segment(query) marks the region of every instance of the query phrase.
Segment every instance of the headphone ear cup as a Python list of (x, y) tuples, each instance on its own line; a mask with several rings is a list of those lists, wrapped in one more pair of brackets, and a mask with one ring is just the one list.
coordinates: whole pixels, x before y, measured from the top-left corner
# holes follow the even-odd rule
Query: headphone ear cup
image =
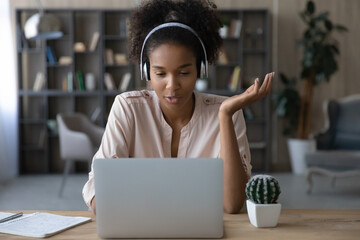
[(148, 61), (145, 61), (143, 65), (143, 74), (146, 81), (149, 81), (150, 79), (150, 77), (148, 65)]
[(205, 74), (206, 76), (206, 71), (204, 62), (202, 60), (200, 64), (200, 69), (199, 78), (202, 79)]

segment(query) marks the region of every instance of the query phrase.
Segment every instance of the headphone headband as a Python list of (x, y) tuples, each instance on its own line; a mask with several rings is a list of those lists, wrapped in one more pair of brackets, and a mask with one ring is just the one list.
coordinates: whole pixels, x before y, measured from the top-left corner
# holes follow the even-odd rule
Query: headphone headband
[(207, 78), (208, 76), (208, 63), (207, 58), (206, 49), (201, 39), (196, 32), (196, 31), (189, 26), (182, 23), (176, 22), (168, 22), (170, 23), (165, 23), (158, 26), (154, 28), (149, 32), (145, 38), (141, 49), (140, 60), (140, 76), (142, 80), (143, 78), (143, 53), (145, 45), (149, 37), (155, 32), (161, 29), (169, 27), (177, 27), (185, 29), (189, 31), (195, 35), (199, 41), (203, 49), (205, 60), (205, 74)]

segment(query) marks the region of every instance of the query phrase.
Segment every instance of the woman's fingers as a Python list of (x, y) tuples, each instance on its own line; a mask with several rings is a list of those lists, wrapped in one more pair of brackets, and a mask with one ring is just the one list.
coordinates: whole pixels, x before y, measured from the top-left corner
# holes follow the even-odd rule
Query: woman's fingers
[(271, 89), (272, 83), (274, 76), (274, 72), (266, 74), (264, 81), (261, 87), (260, 88), (259, 93), (264, 96), (268, 94), (269, 93)]
[(267, 74), (266, 75), (264, 81), (260, 89), (260, 92), (265, 92), (263, 93), (267, 92), (267, 89), (268, 91), (270, 85), (271, 85), (273, 73), (269, 73)]

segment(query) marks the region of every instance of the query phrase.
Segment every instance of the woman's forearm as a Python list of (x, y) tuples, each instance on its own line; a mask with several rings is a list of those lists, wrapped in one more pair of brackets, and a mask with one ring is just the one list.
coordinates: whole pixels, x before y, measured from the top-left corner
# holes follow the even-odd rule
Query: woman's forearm
[(242, 162), (235, 133), (232, 117), (225, 113), (220, 111), (219, 113), (220, 131), (220, 142), (221, 146), (220, 155), (224, 162), (224, 210), (228, 213), (237, 213), (240, 211), (245, 200), (245, 187), (247, 180), (247, 175)]
[(255, 80), (254, 84), (249, 87), (246, 91), (241, 94), (230, 97), (222, 103), (219, 110), (220, 136), (221, 149), (220, 154), (224, 162), (224, 207), (226, 212), (233, 213), (239, 212), (245, 200), (245, 188), (247, 181), (247, 176), (240, 154), (234, 127), (232, 120), (232, 116), (238, 111), (244, 107), (249, 105), (266, 96), (270, 92), (274, 76), (274, 72), (266, 74), (263, 84), (260, 85), (259, 78)]

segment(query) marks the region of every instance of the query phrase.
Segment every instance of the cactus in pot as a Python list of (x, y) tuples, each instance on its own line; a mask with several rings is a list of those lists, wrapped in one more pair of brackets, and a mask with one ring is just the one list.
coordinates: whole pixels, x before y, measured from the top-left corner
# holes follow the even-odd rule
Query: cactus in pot
[(248, 182), (246, 186), (246, 193), (248, 200), (246, 201), (248, 214), (251, 224), (257, 227), (275, 227), (277, 224), (281, 209), (281, 204), (277, 203), (278, 198), (281, 192), (279, 182), (273, 177), (269, 175), (254, 175)]

